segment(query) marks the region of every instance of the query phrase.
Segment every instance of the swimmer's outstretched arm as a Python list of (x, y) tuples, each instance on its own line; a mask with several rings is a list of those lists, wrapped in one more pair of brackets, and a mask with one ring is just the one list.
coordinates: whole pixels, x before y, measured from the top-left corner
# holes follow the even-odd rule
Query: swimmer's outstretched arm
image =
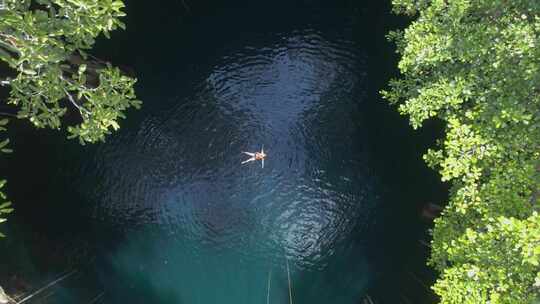
[(255, 157), (255, 153), (245, 152), (241, 152), (252, 157)]

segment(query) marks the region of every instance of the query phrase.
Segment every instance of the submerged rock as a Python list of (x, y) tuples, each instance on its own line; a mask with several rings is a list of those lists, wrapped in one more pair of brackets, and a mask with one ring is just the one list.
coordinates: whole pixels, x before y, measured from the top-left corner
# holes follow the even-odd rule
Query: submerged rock
[(2, 288), (1, 286), (0, 288), (0, 304), (5, 304), (9, 302), (8, 296), (6, 294)]

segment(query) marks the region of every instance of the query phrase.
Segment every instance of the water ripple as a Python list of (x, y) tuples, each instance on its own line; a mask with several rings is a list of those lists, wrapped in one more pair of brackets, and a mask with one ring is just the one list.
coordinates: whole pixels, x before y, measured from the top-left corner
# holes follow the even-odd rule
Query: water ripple
[[(345, 39), (328, 40), (320, 31), (306, 29), (279, 36), (267, 45), (246, 45), (213, 61), (192, 93), (167, 101), (168, 106), (151, 112), (137, 129), (121, 134), (108, 144), (101, 147), (94, 160), (95, 168), (88, 169), (89, 178), (102, 180), (100, 190), (88, 195), (98, 202), (94, 216), (134, 230), (156, 224), (172, 241), (189, 245), (182, 250), (199, 257), (207, 249), (219, 255), (237, 254), (243, 260), (260, 259), (281, 265), (284, 254), (300, 268), (318, 269), (327, 264), (326, 260), (335, 254), (336, 247), (367, 215), (374, 204), (369, 185), (373, 181), (365, 168), (364, 151), (350, 144), (359, 136), (354, 116), (361, 101), (352, 98), (356, 86), (363, 85), (362, 65), (366, 62), (354, 43)], [(239, 152), (258, 150), (263, 144), (269, 155), (263, 170), (258, 163), (239, 165), (244, 158)]]

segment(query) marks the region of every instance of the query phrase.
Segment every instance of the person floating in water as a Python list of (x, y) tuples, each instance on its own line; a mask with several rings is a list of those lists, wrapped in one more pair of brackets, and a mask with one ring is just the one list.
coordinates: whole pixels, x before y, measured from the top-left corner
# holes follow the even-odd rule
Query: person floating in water
[(260, 152), (250, 153), (252, 152), (241, 152), (243, 153), (249, 156), (250, 156), (250, 158), (242, 162), (242, 164), (258, 160), (261, 160), (262, 168), (264, 168), (264, 160), (267, 155), (264, 153), (264, 149), (262, 147)]

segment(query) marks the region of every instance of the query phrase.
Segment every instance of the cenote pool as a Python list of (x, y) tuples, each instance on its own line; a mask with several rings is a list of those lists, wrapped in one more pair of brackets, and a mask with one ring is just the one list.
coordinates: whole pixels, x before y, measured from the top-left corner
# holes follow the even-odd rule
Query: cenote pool
[[(419, 206), (443, 193), (436, 177), (423, 163), (420, 155), (432, 144), (437, 130), (411, 132), (405, 119), (380, 99), (378, 92), (395, 72), (396, 57), (383, 35), (400, 21), (389, 15), (389, 4), (318, 1), (278, 2), (266, 5), (207, 3), (192, 4), (187, 11), (180, 0), (155, 3), (135, 1), (128, 2), (127, 30), (97, 44), (96, 55), (134, 70), (139, 78), (137, 92), (144, 105), (140, 111), (131, 111), (121, 130), (102, 144), (84, 147), (65, 139), (61, 132), (37, 131), (22, 123), (10, 131), (15, 153), (2, 162), (16, 210), (6, 230), (10, 238), (0, 243), (7, 281), (16, 274), (28, 284), (41, 285), (75, 268), (75, 273), (38, 297), (44, 303), (221, 303), (226, 304), (289, 303), (288, 263), (293, 303), (358, 304), (370, 293), (377, 303), (398, 303), (412, 278), (402, 274), (423, 270), (425, 256), (418, 256), (416, 248), (425, 228), (418, 216)], [(257, 151), (263, 146), (268, 155), (264, 169), (258, 163), (240, 164), (245, 158), (240, 151)], [(419, 295), (417, 303), (430, 297)], [(416, 294), (428, 292), (422, 286)]]

